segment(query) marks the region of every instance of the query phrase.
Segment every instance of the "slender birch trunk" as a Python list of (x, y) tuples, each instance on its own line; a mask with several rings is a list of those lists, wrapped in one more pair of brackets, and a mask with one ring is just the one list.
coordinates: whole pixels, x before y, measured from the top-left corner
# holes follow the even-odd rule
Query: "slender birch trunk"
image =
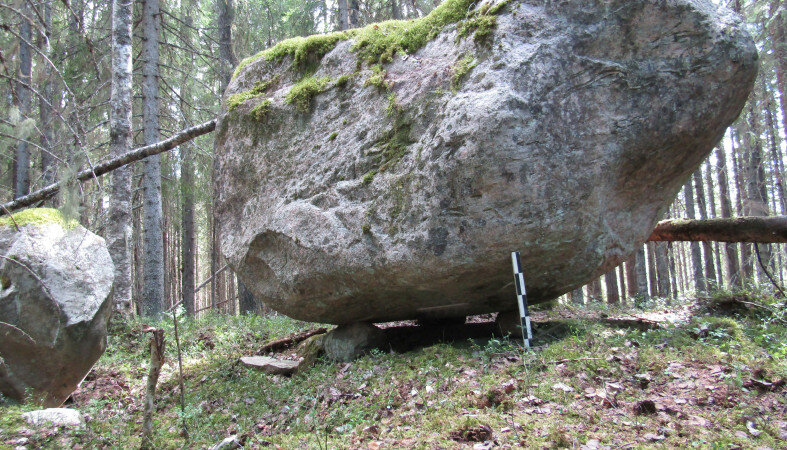
[[(129, 151), (132, 143), (131, 122), (132, 108), (132, 20), (133, 0), (113, 0), (112, 25), (112, 73), (110, 107), (110, 151), (112, 155), (119, 156)], [(130, 240), (132, 236), (131, 212), (132, 185), (131, 169), (128, 165), (114, 171), (110, 196), (109, 217), (107, 232), (108, 246), (115, 266), (116, 274), (114, 288), (114, 299), (116, 307), (121, 313), (127, 314), (131, 312), (132, 298), (132, 266)]]

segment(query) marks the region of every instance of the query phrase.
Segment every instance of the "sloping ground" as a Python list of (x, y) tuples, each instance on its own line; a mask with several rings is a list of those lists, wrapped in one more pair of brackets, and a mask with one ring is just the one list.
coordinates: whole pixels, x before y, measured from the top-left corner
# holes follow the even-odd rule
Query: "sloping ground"
[[(235, 433), (248, 447), (277, 446), (284, 448), (366, 448), (545, 447), (623, 448), (648, 446), (726, 448), (731, 446), (784, 448), (787, 444), (787, 402), (784, 382), (787, 377), (787, 335), (783, 309), (778, 313), (736, 301), (741, 299), (760, 305), (768, 300), (724, 297), (691, 309), (695, 315), (686, 321), (645, 329), (605, 320), (619, 315), (619, 311), (583, 311), (560, 309), (538, 314), (537, 334), (543, 346), (538, 351), (522, 352), (515, 341), (492, 339), (457, 339), (400, 354), (377, 352), (348, 365), (321, 361), (314, 368), (290, 378), (266, 375), (238, 365), (238, 357), (257, 351), (265, 342), (314, 326), (284, 318), (212, 318), (181, 326), (185, 363), (188, 440), (182, 435), (174, 340), (170, 322), (160, 324), (167, 329), (169, 362), (162, 377), (155, 428), (157, 448), (208, 447)], [(0, 406), (0, 447), (10, 449), (23, 442), (30, 447), (137, 447), (140, 442), (144, 377), (147, 371), (146, 339), (139, 324), (114, 328), (108, 352), (74, 395), (71, 406), (87, 414), (87, 429), (79, 431), (28, 429), (19, 416), (33, 407)]]

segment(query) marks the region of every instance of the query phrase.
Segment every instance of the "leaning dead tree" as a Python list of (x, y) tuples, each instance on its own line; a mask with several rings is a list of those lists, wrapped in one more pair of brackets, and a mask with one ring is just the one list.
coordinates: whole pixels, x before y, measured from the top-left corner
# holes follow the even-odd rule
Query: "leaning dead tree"
[(704, 241), (754, 243), (787, 243), (787, 216), (774, 216), (772, 217), (753, 217), (721, 218), (701, 220), (695, 220), (675, 219), (662, 221), (655, 228), (648, 241), (672, 242), (677, 241)]
[[(77, 174), (76, 180), (82, 182), (97, 178), (119, 168), (153, 155), (159, 154), (173, 149), (182, 144), (202, 135), (215, 131), (217, 120), (213, 119), (202, 124), (183, 130), (167, 139), (153, 144), (138, 148), (117, 157), (96, 165), (91, 169), (83, 170)], [(47, 186), (39, 190), (4, 204), (0, 206), (0, 216), (7, 214), (12, 211), (31, 206), (48, 199), (56, 194), (64, 186), (71, 180), (64, 180)]]

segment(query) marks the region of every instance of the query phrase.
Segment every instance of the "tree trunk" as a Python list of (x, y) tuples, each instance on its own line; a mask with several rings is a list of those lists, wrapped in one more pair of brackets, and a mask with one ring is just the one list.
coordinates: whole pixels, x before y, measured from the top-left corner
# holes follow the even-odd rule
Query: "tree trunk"
[(570, 297), (572, 304), (577, 305), (583, 305), (584, 303), (584, 295), (581, 287), (574, 290), (570, 292)]
[[(698, 243), (692, 242), (690, 246), (693, 271), (695, 286), (697, 292), (707, 292), (707, 286), (703, 271), (702, 259), (700, 247)], [(696, 219), (694, 196), (694, 191), (691, 178), (684, 186), (684, 196), (686, 207), (687, 216), (691, 219)]]
[[(155, 155), (144, 159), (143, 186), (143, 249), (143, 286), (141, 302), (142, 317), (156, 318), (164, 309), (164, 236), (161, 191), (161, 155)], [(143, 112), (143, 132), (145, 145), (155, 144), (159, 139), (159, 27), (160, 13), (159, 0), (143, 0), (143, 57), (144, 61), (143, 68), (142, 98)]]
[[(709, 209), (708, 210), (708, 218), (717, 218), (717, 213), (715, 194), (717, 192), (714, 188), (712, 173), (712, 166), (709, 160), (704, 164), (704, 181), (707, 188), (708, 195), (707, 196)], [(722, 289), (724, 285), (723, 280), (720, 246), (717, 244), (712, 244), (712, 256), (714, 259), (717, 276), (715, 280), (719, 289)]]
[[(28, 1), (22, 1), (20, 9), (22, 13), (19, 36), (19, 80), (23, 83), (18, 83), (17, 92), (18, 102), (22, 120), (29, 118), (31, 114), (31, 91), (23, 85), (32, 86), (31, 70), (32, 66), (32, 58), (30, 45), (31, 39), (31, 25), (27, 18), (32, 16)], [(30, 157), (28, 143), (24, 140), (18, 140), (15, 153), (14, 182), (14, 198), (18, 198), (28, 194), (30, 187)]]
[(647, 259), (649, 290), (649, 294), (650, 298), (658, 297), (657, 267), (655, 261), (656, 260), (655, 253), (655, 245), (652, 243), (648, 243), (647, 246), (648, 257)]
[(351, 28), (356, 28), (360, 27), (360, 8), (358, 0), (349, 0), (349, 23)]
[(391, 14), (392, 19), (395, 20), (400, 20), (403, 18), (402, 13), (401, 7), (399, 4), (398, 0), (389, 0), (390, 2)]
[(234, 18), (234, 12), (232, 4), (232, 0), (217, 0), (218, 14), (219, 50), (220, 59), (221, 95), (229, 83), (235, 66), (237, 62), (232, 46), (232, 25)]
[(648, 299), (648, 288), (646, 266), (645, 245), (640, 245), (636, 255), (635, 267), (636, 275), (637, 296), (643, 299)]
[(787, 29), (787, 14), (782, 0), (770, 0), (770, 9), (771, 17), (769, 22), (768, 31), (771, 38), (771, 45), (775, 62), (774, 68), (776, 73), (777, 84), (780, 94), (780, 102), (783, 132), (787, 133)]
[[(705, 266), (704, 267), (705, 278), (708, 288), (710, 288), (716, 284), (716, 280), (715, 269), (713, 259), (713, 250), (711, 242), (704, 241), (702, 245)], [(707, 206), (705, 200), (705, 192), (700, 168), (694, 173), (693, 177), (696, 189), (697, 197), (697, 206), (701, 220), (705, 220), (708, 218), (707, 211)]]
[(625, 262), (626, 274), (626, 281), (628, 297), (630, 299), (634, 299), (638, 294), (637, 276), (636, 267), (637, 253), (636, 253)]
[[(194, 318), (196, 309), (195, 298), (196, 273), (195, 250), (194, 191), (194, 159), (191, 144), (184, 144), (179, 148), (182, 156), (181, 175), (181, 181), (180, 185), (182, 202), (181, 231), (181, 262), (182, 266), (181, 287), (183, 303), (187, 317)], [(188, 0), (181, 3), (181, 10), (184, 20), (182, 31), (186, 44), (190, 47), (193, 43), (191, 31), (193, 23), (192, 13), (194, 9), (194, 0)], [(188, 59), (188, 70), (184, 71), (182, 81), (183, 99), (190, 98), (191, 86), (187, 75), (192, 72), (194, 65), (194, 58), (191, 54)], [(188, 105), (181, 101), (181, 109), (186, 119), (190, 116), (187, 112)]]
[(669, 272), (667, 248), (667, 243), (663, 242), (659, 242), (655, 244), (655, 251), (658, 287), (658, 296), (669, 300), (671, 297), (671, 289), (669, 276)]
[(622, 262), (617, 268), (618, 276), (619, 289), (621, 301), (625, 302), (627, 293), (626, 286), (626, 275), (624, 265)]
[[(132, 20), (133, 0), (113, 0), (112, 35), (113, 50), (112, 55), (112, 74), (110, 108), (110, 153), (115, 156), (123, 155), (131, 148), (132, 78)], [(132, 299), (132, 266), (130, 242), (132, 232), (131, 215), (132, 183), (130, 167), (125, 166), (116, 170), (113, 175), (107, 232), (108, 245), (116, 270), (115, 282), (113, 292), (116, 307), (122, 314), (127, 314), (131, 311)]]
[(588, 284), (588, 298), (598, 302), (601, 298), (601, 289), (600, 278), (595, 278), (592, 282)]
[(607, 303), (611, 305), (618, 305), (620, 302), (620, 298), (618, 288), (617, 278), (615, 269), (613, 269), (604, 276), (607, 293)]
[(349, 21), (348, 5), (347, 0), (337, 0), (337, 7), (338, 8), (337, 15), (337, 22), (338, 30), (344, 30), (348, 29)]
[[(54, 140), (52, 118), (49, 104), (54, 106), (54, 91), (51, 78), (51, 68), (48, 64), (44, 63), (42, 67), (41, 86), (40, 90), (43, 98), (39, 99), (39, 126), (41, 133), (41, 161), (42, 179), (45, 186), (55, 182), (56, 178), (56, 170), (53, 144)], [(48, 57), (50, 57), (51, 49), (50, 39), (52, 26), (52, 18), (51, 5), (48, 1), (42, 4), (42, 12), (46, 37), (41, 39), (40, 51)]]
[[(723, 146), (717, 147), (717, 166), (721, 213), (721, 218), (730, 218), (732, 215), (732, 204), (730, 199), (726, 155)], [(725, 257), (729, 279), (729, 285), (732, 287), (742, 287), (737, 249), (735, 243), (727, 243), (724, 245), (725, 251)]]
[[(748, 208), (744, 207), (744, 213), (748, 216), (765, 216), (769, 214), (767, 190), (764, 182), (765, 178), (763, 163), (762, 129), (759, 115), (761, 111), (758, 100), (760, 96), (756, 89), (749, 101), (750, 137), (749, 155), (747, 169), (747, 180), (746, 187), (749, 201)], [(770, 266), (771, 250), (769, 245), (759, 246), (759, 257), (765, 267)], [(754, 105), (758, 106), (756, 111)]]

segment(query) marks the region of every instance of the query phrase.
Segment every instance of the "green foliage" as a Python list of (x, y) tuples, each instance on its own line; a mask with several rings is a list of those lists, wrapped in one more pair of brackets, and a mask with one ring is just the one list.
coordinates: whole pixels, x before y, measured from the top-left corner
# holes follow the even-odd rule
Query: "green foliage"
[(338, 132), (333, 132), (329, 135), (328, 140), (329, 141), (334, 141), (338, 136)]
[(466, 75), (474, 68), (476, 67), (478, 63), (472, 55), (467, 55), (462, 59), (458, 61), (454, 67), (454, 73), (452, 77), (451, 87), (454, 92), (458, 91), (459, 88)]
[(325, 91), (328, 85), (331, 81), (330, 77), (317, 78), (313, 76), (307, 76), (293, 86), (286, 97), (286, 103), (295, 105), (296, 109), (301, 112), (308, 112), (311, 107), (311, 100), (317, 95)]
[(28, 225), (39, 225), (52, 223), (61, 225), (65, 228), (72, 228), (79, 224), (75, 221), (66, 219), (61, 212), (56, 209), (48, 208), (30, 208), (13, 214), (9, 216), (0, 217), (0, 227), (14, 227), (15, 225), (21, 227)]

